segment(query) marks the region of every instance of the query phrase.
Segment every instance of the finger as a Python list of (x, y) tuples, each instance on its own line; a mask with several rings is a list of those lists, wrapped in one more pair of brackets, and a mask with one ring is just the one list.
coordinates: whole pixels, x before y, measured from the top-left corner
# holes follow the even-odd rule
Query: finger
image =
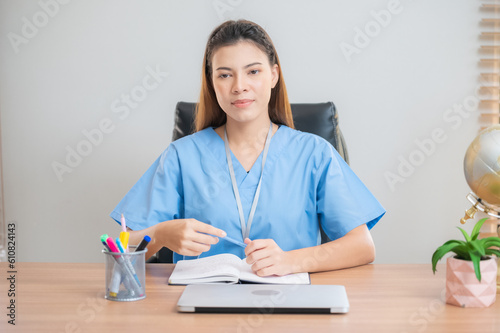
[(247, 255), (246, 262), (249, 264), (254, 264), (254, 263), (264, 259), (270, 257), (272, 253), (266, 249), (260, 249), (253, 252), (248, 256)]
[(258, 239), (248, 243), (247, 247), (245, 248), (245, 252), (246, 256), (250, 256), (252, 253), (256, 251), (264, 248), (270, 244), (270, 240), (272, 243), (272, 240), (268, 239)]
[(218, 238), (213, 236), (209, 235), (203, 233), (195, 232), (191, 240), (198, 243), (205, 244), (217, 244), (219, 240)]
[(273, 266), (269, 266), (255, 272), (255, 274), (262, 277), (273, 276), (282, 276), (276, 272), (276, 265), (271, 265)]
[(249, 238), (245, 238), (245, 240), (243, 241), (247, 246), (245, 248), (245, 256), (249, 257), (248, 256), (255, 250), (253, 250), (254, 246), (252, 244), (253, 241)]
[(256, 250), (261, 249), (266, 247), (274, 243), (275, 242), (271, 239), (258, 239), (253, 241), (252, 241), (250, 245), (252, 245), (255, 251)]
[(198, 255), (209, 250), (210, 249), (210, 245), (206, 244), (198, 243), (188, 239), (183, 239), (185, 240), (180, 241), (179, 245), (174, 251), (180, 254), (185, 255)]
[(195, 253), (199, 253), (196, 255), (198, 255), (204, 252), (209, 251), (211, 246), (210, 245), (193, 242), (191, 242), (187, 247), (186, 246), (187, 250)]
[(197, 256), (204, 252), (202, 251), (198, 251), (191, 249), (193, 248), (185, 247), (181, 247), (174, 251), (177, 253), (184, 256)]
[(196, 252), (188, 250), (185, 250), (177, 252), (179, 254), (183, 256), (198, 256), (203, 252)]
[(272, 266), (274, 263), (272, 259), (268, 257), (263, 259), (255, 261), (251, 267), (254, 272), (257, 272), (265, 268)]
[(227, 235), (225, 231), (221, 229), (215, 227), (209, 224), (198, 221), (197, 221), (196, 225), (194, 229), (199, 232), (213, 235), (221, 237), (225, 237)]
[(272, 256), (274, 248), (274, 243), (271, 239), (271, 242), (267, 242), (265, 239), (266, 242), (263, 242), (264, 246), (256, 249), (252, 251), (252, 250), (248, 251), (249, 253), (247, 256), (246, 262), (250, 264), (256, 263), (255, 262), (263, 259)]

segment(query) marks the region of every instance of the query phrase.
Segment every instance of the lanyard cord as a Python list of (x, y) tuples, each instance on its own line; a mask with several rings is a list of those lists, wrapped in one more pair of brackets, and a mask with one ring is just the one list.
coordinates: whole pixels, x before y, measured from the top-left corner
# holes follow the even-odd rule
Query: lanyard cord
[(243, 239), (248, 238), (255, 211), (260, 194), (261, 185), (263, 173), (269, 147), (270, 141), (272, 134), (272, 122), (271, 122), (268, 134), (267, 136), (263, 153), (262, 163), (262, 167), (260, 177), (253, 201), (250, 213), (248, 218), (248, 222), (246, 224), (243, 214), (243, 210), (240, 197), (239, 192), (237, 185), (231, 156), (227, 136), (226, 127), (224, 130), (224, 137), (226, 156), (230, 174), (234, 193), (236, 201), (239, 214), (242, 233)]

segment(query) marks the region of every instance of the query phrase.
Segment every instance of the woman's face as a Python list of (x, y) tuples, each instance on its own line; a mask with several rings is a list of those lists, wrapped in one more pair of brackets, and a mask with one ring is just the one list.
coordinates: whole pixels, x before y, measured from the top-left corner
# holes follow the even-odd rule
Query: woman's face
[(233, 120), (239, 122), (268, 119), (268, 105), (271, 94), (271, 90), (277, 83), (279, 76), (278, 67), (276, 64), (271, 66), (266, 54), (251, 42), (242, 41), (234, 45), (219, 48), (213, 55), (212, 60), (212, 67), (213, 69), (212, 80), (218, 103), (221, 107), (228, 117), (228, 121)]

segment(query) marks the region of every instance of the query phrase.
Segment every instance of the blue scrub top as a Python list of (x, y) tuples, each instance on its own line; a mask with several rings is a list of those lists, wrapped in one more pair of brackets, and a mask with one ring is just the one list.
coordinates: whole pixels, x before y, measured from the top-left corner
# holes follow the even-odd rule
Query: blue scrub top
[[(356, 227), (366, 223), (370, 230), (384, 214), (385, 210), (340, 156), (331, 144), (319, 136), (298, 131), (282, 125), (272, 137), (264, 170), (260, 196), (250, 232), (250, 239), (273, 239), (285, 251), (320, 245), (319, 222), (331, 241), (340, 238)], [(167, 220), (191, 218), (210, 224), (227, 232), (228, 236), (243, 242), (239, 216), (226, 158), (224, 142), (211, 127), (172, 142), (109, 215), (119, 223), (122, 212), (127, 220), (127, 226), (134, 230), (141, 230)], [(246, 221), (250, 211), (262, 168), (262, 153), (248, 173), (231, 152), (237, 182)], [(210, 250), (201, 254), (200, 258), (222, 253), (232, 253), (242, 258), (246, 257), (243, 248), (221, 239)], [(174, 262), (186, 258), (174, 252)]]

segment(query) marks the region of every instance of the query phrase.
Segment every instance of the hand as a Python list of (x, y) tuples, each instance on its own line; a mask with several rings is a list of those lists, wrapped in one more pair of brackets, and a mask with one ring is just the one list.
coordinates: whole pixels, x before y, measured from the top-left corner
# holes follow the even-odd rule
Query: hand
[(219, 239), (213, 236), (225, 237), (226, 233), (222, 230), (205, 223), (192, 219), (178, 219), (160, 223), (161, 227), (155, 232), (156, 239), (173, 251), (181, 255), (190, 256), (197, 256), (209, 250), (212, 244), (218, 243)]
[(247, 237), (244, 241), (247, 246), (245, 249), (246, 258), (246, 262), (252, 265), (252, 270), (259, 276), (265, 276), (276, 275), (280, 276), (292, 273), (292, 265), (289, 253), (284, 251), (271, 239), (260, 239), (252, 241)]

